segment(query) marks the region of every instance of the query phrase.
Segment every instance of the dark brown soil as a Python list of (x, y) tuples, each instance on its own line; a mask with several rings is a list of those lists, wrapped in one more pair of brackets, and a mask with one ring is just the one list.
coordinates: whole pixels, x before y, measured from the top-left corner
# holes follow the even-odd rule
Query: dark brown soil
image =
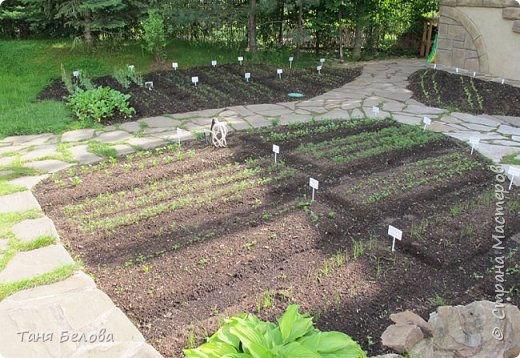
[(407, 88), (414, 92), (413, 98), (426, 105), (468, 113), (513, 116), (520, 116), (520, 88), (504, 84), (477, 79), (467, 76), (456, 74), (452, 74), (444, 71), (428, 69), (426, 70), (420, 70), (412, 74), (408, 79), (410, 83)]
[[(125, 93), (131, 94), (130, 105), (136, 109), (136, 115), (131, 119), (126, 119), (117, 114), (103, 123), (109, 124), (164, 114), (170, 114), (239, 105), (284, 102), (311, 98), (343, 85), (353, 80), (361, 74), (361, 68), (354, 69), (326, 67), (318, 74), (315, 69), (285, 69), (281, 80), (276, 73), (276, 68), (261, 64), (249, 64), (241, 66), (237, 64), (229, 64), (215, 67), (200, 67), (174, 71), (159, 71), (148, 73), (143, 76), (144, 81), (153, 81), (153, 91), (133, 84), (127, 89), (123, 87), (111, 76), (96, 78), (91, 81), (96, 85), (107, 86)], [(41, 92), (37, 99), (62, 100), (69, 95), (62, 81), (57, 79)], [(292, 98), (287, 95), (294, 92), (304, 94), (303, 98)], [(200, 83), (195, 87), (191, 81), (192, 76), (198, 76)], [(252, 73), (249, 83), (243, 77), (246, 72)]]
[[(99, 285), (136, 324), (149, 341), (167, 357), (180, 357), (190, 334), (194, 331), (198, 342), (216, 330), (223, 317), (243, 312), (251, 312), (271, 321), (279, 316), (289, 303), (297, 303), (313, 314), (320, 329), (342, 331), (352, 336), (371, 354), (387, 352), (380, 344), (380, 336), (389, 323), (389, 313), (410, 309), (426, 318), (440, 304), (464, 304), (477, 299), (494, 299), (493, 242), (495, 199), (491, 191), (496, 179), (487, 168), (488, 162), (477, 156), (470, 156), (468, 148), (448, 139), (336, 167), (324, 167), (301, 156), (297, 148), (300, 143), (315, 142), (398, 124), (384, 121), (353, 130), (347, 128), (279, 143), (283, 165), (272, 166), (271, 145), (266, 139), (267, 130), (250, 133), (234, 133), (228, 140), (230, 148), (217, 150), (195, 142), (180, 151), (173, 147), (157, 152), (144, 152), (116, 162), (61, 172), (39, 185), (35, 193), (44, 210), (55, 222), (61, 238), (82, 260)], [(388, 178), (388, 186), (409, 174), (403, 168), (421, 159), (434, 158), (460, 152), (459, 162), (476, 163), (477, 167), (442, 180), (399, 192), (375, 203), (365, 201), (376, 186), (347, 196), (346, 190), (360, 183)], [(508, 196), (506, 213), (506, 237), (520, 231), (519, 212), (520, 195), (515, 191)], [(520, 258), (517, 242), (506, 239), (507, 267), (513, 269)], [(513, 284), (519, 282), (520, 274), (518, 269), (510, 271), (506, 278), (513, 304), (520, 305), (520, 298)], [(396, 253), (390, 252), (391, 240), (386, 234), (389, 223), (403, 230), (403, 240), (397, 243)], [(321, 180), (315, 203), (309, 204), (308, 177)], [(220, 190), (239, 187), (242, 179), (251, 181), (251, 185), (231, 194)], [(114, 228), (108, 225), (124, 215), (134, 218)], [(300, 128), (280, 127), (274, 130), (287, 134)], [(431, 179), (440, 173), (433, 168), (426, 168)], [(189, 197), (193, 198), (186, 206), (175, 200)], [(363, 244), (363, 252), (356, 257), (354, 247)], [(164, 207), (171, 209), (155, 215), (149, 212)], [(213, 201), (203, 200), (213, 193), (220, 193)], [(82, 180), (74, 186), (71, 179), (77, 177)], [(257, 158), (253, 163), (247, 157)]]

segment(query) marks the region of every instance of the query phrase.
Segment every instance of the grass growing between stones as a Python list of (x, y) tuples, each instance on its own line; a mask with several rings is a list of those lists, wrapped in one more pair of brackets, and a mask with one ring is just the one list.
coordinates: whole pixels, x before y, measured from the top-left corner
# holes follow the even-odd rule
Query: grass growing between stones
[(88, 148), (87, 146), (88, 151), (97, 155), (101, 157), (116, 157), (117, 155), (117, 151), (109, 145), (108, 144), (97, 141), (89, 141), (88, 144)]
[(518, 153), (514, 153), (503, 157), (502, 159), (502, 163), (507, 164), (520, 165), (520, 159), (517, 158), (520, 157), (520, 154)]
[(4, 298), (22, 290), (44, 285), (50, 284), (56, 282), (61, 281), (69, 277), (76, 271), (82, 268), (82, 264), (78, 262), (76, 263), (64, 265), (57, 268), (49, 272), (35, 277), (30, 279), (26, 279), (8, 283), (0, 283), (0, 300), (3, 300)]
[(20, 186), (9, 183), (8, 181), (4, 179), (0, 179), (0, 196), (5, 195), (11, 194), (13, 193), (22, 191), (27, 190), (25, 187)]

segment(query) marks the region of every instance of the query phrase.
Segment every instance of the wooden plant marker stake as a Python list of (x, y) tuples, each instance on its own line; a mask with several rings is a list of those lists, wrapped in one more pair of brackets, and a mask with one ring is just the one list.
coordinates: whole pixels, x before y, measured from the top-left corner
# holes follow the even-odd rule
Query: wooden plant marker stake
[(277, 69), (277, 73), (280, 79), (282, 78), (282, 76), (283, 70), (281, 69)]
[(238, 59), (240, 65), (242, 65), (242, 64), (244, 60), (245, 59), (241, 56), (239, 56)]
[(317, 68), (316, 68), (319, 74), (321, 74), (322, 66), (320, 65), (321, 66), (317, 66)]
[(217, 61), (216, 60), (212, 60), (211, 63), (214, 68), (217, 66)]
[(280, 150), (279, 146), (273, 144), (273, 146), (272, 150), (274, 153), (274, 162), (277, 163), (277, 154), (279, 154)]
[(428, 117), (424, 117), (423, 120), (424, 126), (423, 130), (426, 130), (426, 127), (430, 125), (431, 125), (432, 122), (430, 118)]
[(377, 118), (379, 117), (380, 110), (379, 107), (375, 106), (372, 107), (372, 112), (374, 117)]
[(395, 250), (395, 241), (396, 239), (401, 241), (402, 239), (402, 231), (398, 229), (391, 225), (389, 225), (388, 231), (388, 235), (389, 235), (393, 238), (392, 247), (392, 252), (396, 251)]
[(479, 145), (480, 142), (480, 138), (477, 137), (473, 137), (469, 139), (469, 141), (472, 147), (471, 152), (471, 156), (473, 153), (475, 148)]
[(147, 87), (150, 90), (152, 90), (153, 86), (153, 81), (148, 81), (144, 83), (146, 89)]
[(194, 76), (193, 78), (192, 76), (192, 84), (193, 82), (196, 87), (198, 85), (196, 84), (200, 81), (199, 80), (198, 76)]
[(310, 178), (309, 183), (312, 189), (312, 200), (310, 201), (314, 201), (315, 199), (315, 190), (318, 190), (319, 184), (318, 180), (316, 180), (312, 178)]
[(249, 80), (251, 77), (251, 73), (247, 72), (249, 73), (245, 73), (245, 78), (248, 83), (249, 81)]
[(178, 146), (179, 145), (180, 147), (181, 143), (182, 130), (181, 128), (177, 128)]
[(173, 69), (176, 71), (178, 67), (178, 63), (177, 62), (173, 62), (172, 65)]
[(520, 177), (520, 168), (515, 168), (517, 167), (510, 166), (508, 170), (508, 174), (511, 175), (511, 179), (510, 183), (509, 188), (508, 190), (511, 191), (515, 177)]
[(294, 60), (294, 57), (292, 56), (289, 57), (290, 68), (292, 68), (292, 64)]

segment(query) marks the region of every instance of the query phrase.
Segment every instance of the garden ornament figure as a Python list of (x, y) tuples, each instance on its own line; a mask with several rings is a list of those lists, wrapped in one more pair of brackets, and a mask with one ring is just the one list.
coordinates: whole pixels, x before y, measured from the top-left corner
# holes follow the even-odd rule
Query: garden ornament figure
[(218, 119), (213, 117), (211, 127), (211, 136), (212, 142), (215, 147), (227, 147), (226, 135), (227, 135), (228, 130), (225, 124), (224, 123), (220, 123)]

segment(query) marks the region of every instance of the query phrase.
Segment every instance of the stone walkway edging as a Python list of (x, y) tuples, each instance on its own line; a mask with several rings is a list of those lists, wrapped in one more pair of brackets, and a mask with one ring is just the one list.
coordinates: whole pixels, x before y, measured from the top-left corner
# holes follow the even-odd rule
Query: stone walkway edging
[[(0, 142), (0, 165), (18, 160), (23, 166), (36, 169), (38, 174), (11, 180), (9, 183), (25, 187), (29, 190), (0, 197), (0, 213), (17, 212), (29, 210), (41, 211), (40, 206), (30, 191), (32, 187), (52, 173), (72, 166), (71, 157), (79, 164), (93, 164), (103, 159), (88, 150), (88, 142), (93, 140), (108, 145), (120, 155), (128, 154), (139, 148), (149, 149), (177, 141), (177, 127), (183, 128), (182, 141), (195, 139), (197, 133), (208, 129), (213, 117), (217, 117), (235, 131), (268, 126), (276, 122), (283, 124), (321, 119), (349, 119), (373, 116), (373, 106), (380, 108), (378, 117), (392, 116), (398, 122), (420, 126), (425, 115), (433, 120), (429, 130), (441, 132), (463, 141), (468, 141), (470, 137), (480, 137), (481, 143), (476, 149), (483, 155), (498, 163), (507, 155), (520, 153), (520, 118), (483, 115), (478, 116), (428, 107), (412, 99), (412, 93), (406, 89), (407, 79), (410, 74), (426, 66), (422, 60), (389, 60), (366, 63), (362, 75), (348, 84), (311, 99), (295, 102), (238, 106), (159, 116), (107, 127), (102, 130), (86, 129), (70, 131), (60, 135), (44, 134), (3, 138)], [(80, 270), (67, 279), (56, 283), (19, 292), (0, 301), (0, 322), (7, 322), (0, 335), (0, 356), (79, 357), (160, 357), (159, 353), (145, 341), (141, 333), (107, 295), (97, 288), (93, 280)], [(14, 278), (35, 276), (27, 262), (40, 262), (49, 270), (53, 269), (48, 257), (54, 257), (60, 263), (73, 262), (61, 244), (57, 244), (26, 252), (18, 253), (0, 273), (0, 281), (9, 282)], [(102, 329), (114, 335), (114, 342), (71, 342), (57, 343), (55, 339), (37, 343), (22, 342), (18, 332), (47, 333), (61, 334), (60, 331), (89, 335)], [(45, 234), (55, 235), (47, 217), (29, 221), (35, 227), (25, 228), (23, 222), (12, 229), (20, 240), (26, 241)], [(515, 184), (520, 184), (520, 177)]]

